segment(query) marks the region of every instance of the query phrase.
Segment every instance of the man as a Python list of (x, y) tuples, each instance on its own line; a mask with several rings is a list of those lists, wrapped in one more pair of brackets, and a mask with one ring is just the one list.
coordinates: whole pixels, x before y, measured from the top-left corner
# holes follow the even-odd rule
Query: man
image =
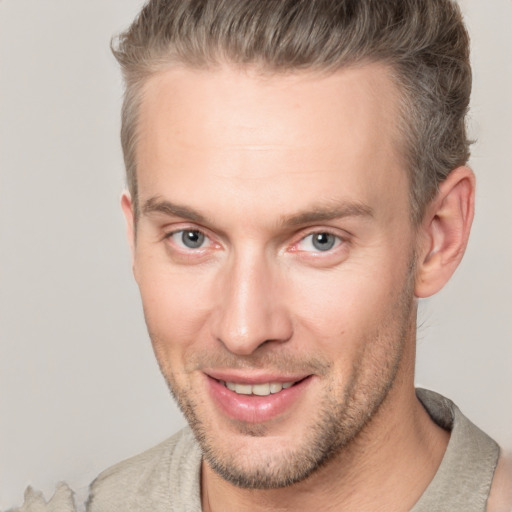
[(107, 510), (465, 510), (499, 509), (506, 485), (495, 484), (488, 503), (499, 454), (497, 445), (461, 415), (453, 403), (431, 392), (413, 390), (417, 298), (430, 296), (442, 288), (459, 264), (466, 247), (473, 215), (474, 173), (465, 165), (469, 154), (464, 122), (471, 88), (467, 34), (453, 1), (259, 1), (156, 1), (149, 2), (113, 51), (122, 65), (127, 87), (123, 112), (122, 138), (129, 189), (122, 199), (133, 256), (134, 275), (140, 288), (147, 325), (160, 368), (191, 427), (156, 448), (106, 471), (93, 483), (88, 507), (92, 512)]
[(466, 164), (469, 153), (464, 121), (471, 85), (467, 35), (457, 6), (449, 0), (344, 1), (151, 0), (114, 48), (126, 80), (122, 135), (129, 190), (121, 199), (147, 324), (160, 369), (191, 426), (155, 448), (105, 471), (92, 483), (88, 506), (89, 511), (240, 511), (244, 510), (461, 511), (508, 510), (508, 477), (496, 443), (469, 422), (449, 400), (431, 392), (413, 389), (417, 299), (439, 292), (458, 266), (466, 246), (472, 222), (475, 178)]

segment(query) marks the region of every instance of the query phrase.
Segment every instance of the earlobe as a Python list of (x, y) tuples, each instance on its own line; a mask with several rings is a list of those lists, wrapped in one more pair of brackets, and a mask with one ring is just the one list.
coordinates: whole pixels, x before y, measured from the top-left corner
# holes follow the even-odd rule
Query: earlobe
[(436, 196), (427, 208), (423, 221), (418, 234), (417, 267), (415, 293), (418, 298), (431, 296), (440, 290), (454, 273), (464, 254), (468, 240), (474, 213), (475, 179), (473, 172), (466, 166), (455, 168), (441, 184)]
[(124, 191), (121, 197), (121, 207), (125, 218), (126, 224), (126, 233), (127, 239), (129, 244), (132, 257), (132, 268), (134, 268), (135, 248), (135, 229), (134, 222), (133, 207), (131, 197), (129, 191)]

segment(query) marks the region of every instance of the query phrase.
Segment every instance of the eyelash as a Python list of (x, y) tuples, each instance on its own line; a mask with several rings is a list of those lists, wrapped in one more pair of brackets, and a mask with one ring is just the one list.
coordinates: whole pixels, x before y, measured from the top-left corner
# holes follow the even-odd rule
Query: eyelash
[[(329, 230), (315, 230), (302, 235), (296, 242), (293, 242), (290, 252), (311, 253), (316, 255), (319, 254), (331, 254), (341, 245), (347, 243), (347, 239)], [(177, 235), (181, 235), (182, 239), (185, 233), (197, 233), (204, 238), (204, 241), (208, 241), (210, 242), (206, 248), (202, 245), (196, 248), (191, 247), (187, 247), (176, 241), (170, 243), (179, 247), (177, 249), (190, 254), (195, 253), (201, 253), (211, 245), (217, 245), (204, 230), (193, 227), (182, 227), (184, 228), (174, 230), (166, 234), (164, 238), (171, 241)], [(327, 235), (329, 237), (334, 237), (333, 245), (325, 250), (318, 249), (316, 250), (306, 250), (299, 248), (300, 244), (304, 244), (307, 239), (311, 237), (311, 245), (314, 245), (313, 236)]]
[[(182, 239), (186, 233), (196, 233), (203, 237), (204, 241), (209, 240), (212, 244), (211, 238), (203, 230), (195, 228), (185, 228), (187, 227), (167, 233), (164, 238), (168, 240), (172, 240), (176, 235), (181, 235)], [(199, 252), (199, 250), (203, 249), (202, 245), (196, 248), (188, 247), (180, 247), (181, 250), (188, 252)], [(174, 244), (178, 245), (178, 243), (174, 240)]]
[[(298, 248), (294, 250), (298, 252), (309, 252), (322, 254), (323, 253), (331, 253), (344, 242), (344, 239), (338, 235), (328, 231), (315, 231), (304, 236), (293, 246)], [(322, 249), (315, 246), (315, 241), (318, 242), (322, 236), (327, 235), (327, 237), (331, 237), (332, 245), (328, 242), (319, 242), (322, 243), (328, 244)], [(313, 247), (312, 251), (305, 250), (301, 250), (298, 245), (304, 244), (308, 239), (312, 239), (310, 243)], [(318, 237), (316, 241), (314, 237)]]

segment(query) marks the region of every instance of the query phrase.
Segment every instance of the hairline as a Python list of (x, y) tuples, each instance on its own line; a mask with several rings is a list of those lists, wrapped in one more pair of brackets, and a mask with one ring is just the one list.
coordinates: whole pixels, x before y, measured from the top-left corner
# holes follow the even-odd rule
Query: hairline
[(411, 121), (407, 118), (410, 113), (408, 104), (409, 96), (396, 69), (396, 64), (385, 58), (364, 57), (360, 59), (354, 59), (334, 65), (318, 64), (312, 64), (303, 68), (288, 66), (276, 67), (262, 61), (247, 63), (240, 63), (227, 59), (219, 59), (209, 62), (199, 63), (189, 62), (183, 59), (177, 59), (169, 58), (167, 62), (155, 67), (151, 72), (147, 72), (144, 77), (131, 84), (126, 90), (131, 92), (129, 101), (125, 98), (122, 109), (127, 103), (132, 109), (131, 115), (135, 118), (131, 123), (125, 123), (131, 127), (129, 155), (125, 154), (125, 164), (130, 176), (127, 175), (127, 185), (131, 196), (135, 227), (141, 212), (138, 195), (138, 183), (137, 148), (139, 144), (140, 111), (149, 82), (154, 78), (168, 71), (178, 68), (209, 72), (215, 72), (225, 66), (238, 70), (250, 72), (255, 72), (255, 76), (262, 78), (269, 78), (302, 74), (321, 77), (331, 76), (340, 71), (352, 68), (378, 64), (387, 70), (387, 74), (394, 88), (395, 105), (397, 110), (398, 122), (393, 134), (393, 144), (396, 157), (403, 168), (408, 182), (409, 200), (409, 209), (412, 226), (418, 227), (423, 217), (424, 207), (419, 211), (415, 211), (412, 174), (409, 168), (408, 147), (411, 142), (406, 132), (411, 127)]

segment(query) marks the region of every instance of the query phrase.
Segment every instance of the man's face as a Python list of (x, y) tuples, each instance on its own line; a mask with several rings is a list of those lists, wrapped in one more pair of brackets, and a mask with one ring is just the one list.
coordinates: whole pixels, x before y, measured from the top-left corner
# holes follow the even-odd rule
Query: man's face
[(134, 272), (140, 288), (147, 325), (161, 370), (202, 445), (206, 462), (226, 479), (244, 487), (278, 487), (302, 479), (351, 441), (372, 417), (402, 369), (401, 352), (414, 333), (413, 270), (414, 232), (409, 219), (408, 182), (398, 149), (396, 93), (384, 67), (369, 65), (325, 76), (306, 74), (264, 76), (227, 67), (212, 72), (179, 68), (159, 74), (148, 80), (140, 113), (140, 136), (137, 154), (140, 211), (134, 253)]

